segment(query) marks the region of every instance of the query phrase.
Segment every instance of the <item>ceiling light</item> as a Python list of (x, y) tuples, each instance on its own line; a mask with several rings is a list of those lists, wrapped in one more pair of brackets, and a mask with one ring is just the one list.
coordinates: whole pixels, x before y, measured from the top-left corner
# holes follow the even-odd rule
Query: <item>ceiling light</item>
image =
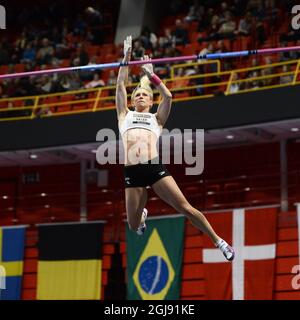
[(29, 155), (30, 159), (37, 159), (38, 156), (35, 154), (30, 153), (32, 154)]
[(46, 196), (46, 193), (41, 193), (41, 196), (44, 197)]
[(227, 134), (226, 139), (234, 139), (234, 136), (232, 135), (228, 135)]
[(5, 195), (1, 198), (5, 199), (8, 199), (8, 196)]
[(298, 132), (299, 130), (299, 128), (295, 128), (297, 127), (289, 129), (292, 131), (290, 132)]

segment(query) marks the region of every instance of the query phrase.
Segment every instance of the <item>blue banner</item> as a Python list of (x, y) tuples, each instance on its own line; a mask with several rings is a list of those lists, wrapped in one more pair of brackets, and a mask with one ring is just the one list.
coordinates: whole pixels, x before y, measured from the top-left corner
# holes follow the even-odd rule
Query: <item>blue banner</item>
[(21, 292), (23, 269), (24, 252), (25, 242), (25, 229), (24, 225), (19, 227), (0, 227), (0, 300), (19, 300), (21, 297)]

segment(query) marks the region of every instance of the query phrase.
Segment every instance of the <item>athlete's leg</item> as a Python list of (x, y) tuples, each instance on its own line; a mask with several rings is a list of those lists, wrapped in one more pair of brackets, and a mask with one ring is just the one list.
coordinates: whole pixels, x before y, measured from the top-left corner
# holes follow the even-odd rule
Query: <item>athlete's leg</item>
[(182, 213), (189, 218), (193, 225), (209, 236), (213, 242), (223, 253), (227, 260), (233, 260), (235, 255), (233, 248), (225, 241), (217, 235), (203, 214), (195, 208), (190, 205), (180, 190), (172, 176), (168, 176), (161, 179), (152, 185), (153, 189), (159, 197), (170, 205), (176, 210), (180, 213)]
[(130, 229), (134, 231), (137, 231), (141, 223), (143, 223), (142, 219), (143, 217), (142, 216), (143, 210), (147, 201), (147, 192), (146, 188), (142, 187), (138, 187), (134, 188), (125, 188), (125, 195), (126, 205), (127, 219)]
[(203, 214), (195, 208), (189, 204), (189, 203), (182, 193), (172, 176), (168, 176), (161, 179), (151, 186), (153, 189), (160, 198), (170, 205), (177, 211), (184, 214), (191, 222), (194, 226), (209, 236), (212, 241), (216, 243), (221, 239), (215, 232)]

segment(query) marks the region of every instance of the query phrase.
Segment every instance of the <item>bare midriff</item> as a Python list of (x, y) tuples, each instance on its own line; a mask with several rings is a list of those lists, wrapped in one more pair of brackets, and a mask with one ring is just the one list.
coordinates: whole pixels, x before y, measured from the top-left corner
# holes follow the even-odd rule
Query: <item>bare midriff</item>
[(126, 130), (122, 137), (125, 155), (125, 166), (138, 164), (139, 163), (146, 162), (158, 156), (157, 145), (157, 140), (158, 138), (155, 133), (149, 130), (142, 128), (134, 128)]

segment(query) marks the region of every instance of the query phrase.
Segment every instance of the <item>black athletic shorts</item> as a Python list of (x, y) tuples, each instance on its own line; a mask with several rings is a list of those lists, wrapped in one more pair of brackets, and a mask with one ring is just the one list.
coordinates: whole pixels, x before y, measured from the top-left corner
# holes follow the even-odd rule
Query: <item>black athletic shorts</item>
[(150, 186), (164, 177), (171, 175), (164, 165), (158, 160), (157, 164), (153, 159), (146, 162), (147, 163), (142, 163), (134, 165), (124, 166), (125, 188), (138, 187), (145, 187)]

